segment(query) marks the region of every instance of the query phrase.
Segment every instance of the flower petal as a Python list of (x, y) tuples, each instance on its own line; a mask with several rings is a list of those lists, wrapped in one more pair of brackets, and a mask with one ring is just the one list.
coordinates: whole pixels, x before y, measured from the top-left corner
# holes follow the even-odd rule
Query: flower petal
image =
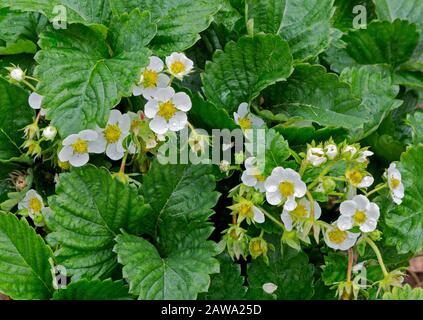
[(151, 119), (154, 118), (159, 110), (159, 105), (158, 101), (154, 100), (149, 100), (145, 105), (144, 109), (145, 115), (146, 117)]
[(178, 92), (173, 96), (172, 100), (176, 107), (178, 109), (182, 111), (186, 112), (190, 110), (192, 106), (192, 103), (190, 97), (184, 92)]
[(255, 206), (253, 206), (254, 220), (256, 222), (260, 224), (265, 222), (265, 217), (263, 213), (260, 209)]
[(266, 192), (266, 199), (269, 204), (273, 205), (277, 205), (281, 203), (282, 201), (282, 194), (281, 196), (280, 192), (276, 191), (277, 192)]
[(106, 149), (106, 155), (112, 160), (116, 161), (122, 159), (124, 155), (124, 152), (119, 151), (117, 147), (118, 144), (116, 143), (112, 143), (114, 144), (109, 144)]
[(29, 102), (30, 107), (37, 110), (41, 108), (43, 99), (44, 97), (34, 92), (32, 93), (31, 93), (28, 99), (28, 104)]
[(253, 176), (246, 173), (248, 172), (245, 171), (242, 173), (241, 180), (245, 186), (254, 187), (256, 185), (257, 181), (257, 179)]
[(169, 121), (169, 130), (174, 131), (179, 131), (181, 130), (187, 125), (188, 121), (186, 113), (179, 111), (175, 113), (175, 114)]
[(344, 231), (349, 230), (353, 227), (353, 221), (352, 217), (341, 215), (338, 219), (336, 223), (339, 229)]
[(349, 217), (351, 217), (356, 213), (357, 209), (357, 205), (355, 201), (351, 200), (347, 200), (347, 201), (342, 202), (340, 206), (340, 211), (341, 215)]
[(151, 56), (148, 68), (149, 69), (153, 71), (157, 72), (157, 73), (162, 71), (164, 67), (164, 65), (163, 61), (159, 58), (155, 56)]
[(167, 123), (165, 119), (159, 116), (157, 116), (150, 122), (149, 126), (152, 131), (158, 134), (164, 134), (168, 131), (168, 127)]
[(70, 160), (70, 159), (73, 155), (73, 151), (72, 147), (68, 146), (64, 146), (61, 150), (58, 155), (59, 160), (62, 162), (66, 162)]
[(286, 211), (284, 210), (280, 217), (281, 217), (281, 219), (284, 224), (287, 231), (292, 231), (293, 228), (291, 215)]
[(75, 154), (69, 159), (69, 163), (74, 167), (80, 167), (84, 165), (89, 162), (89, 157), (88, 153), (85, 153), (81, 154)]
[(364, 211), (366, 211), (367, 207), (369, 206), (370, 202), (367, 197), (366, 197), (363, 195), (356, 195), (358, 196), (354, 196), (352, 200), (356, 203), (356, 206), (357, 210)]

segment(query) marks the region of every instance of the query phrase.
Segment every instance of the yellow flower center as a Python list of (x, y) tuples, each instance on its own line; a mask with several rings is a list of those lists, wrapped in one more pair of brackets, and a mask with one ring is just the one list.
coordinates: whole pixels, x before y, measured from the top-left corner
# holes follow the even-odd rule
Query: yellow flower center
[(252, 243), (251, 247), (251, 251), (254, 252), (255, 255), (260, 255), (262, 252), (261, 243), (258, 241), (256, 241)]
[(354, 170), (347, 172), (347, 177), (351, 182), (353, 185), (357, 185), (361, 182), (363, 178), (363, 174), (357, 170)]
[(334, 243), (339, 244), (343, 243), (346, 240), (347, 236), (347, 232), (336, 228), (330, 231), (329, 230), (328, 236), (329, 240)]
[(185, 71), (185, 64), (180, 61), (176, 61), (172, 63), (170, 69), (173, 74), (177, 74), (181, 73)]
[(249, 118), (246, 115), (246, 117), (239, 119), (239, 125), (242, 129), (246, 130), (244, 129), (250, 129), (252, 126), (252, 124)]
[(38, 213), (40, 212), (42, 208), (42, 204), (40, 200), (38, 198), (34, 197), (32, 197), (29, 201), (29, 209), (33, 212)]
[(365, 212), (361, 211), (356, 211), (356, 213), (355, 213), (353, 218), (354, 218), (355, 223), (359, 224), (359, 225), (363, 224), (366, 220), (366, 216)]
[(118, 124), (112, 124), (114, 125), (108, 124), (104, 131), (104, 136), (107, 142), (107, 143), (112, 144), (118, 142), (119, 138), (120, 138), (122, 133), (120, 128), (119, 128)]
[(291, 213), (296, 216), (302, 218), (307, 217), (308, 213), (305, 206), (301, 204), (298, 204), (297, 206)]
[(254, 177), (258, 180), (256, 181), (263, 182), (266, 180), (266, 177), (262, 175), (255, 175)]
[(87, 141), (80, 138), (78, 138), (75, 143), (71, 145), (72, 149), (73, 149), (74, 153), (80, 154), (87, 153), (88, 151), (88, 145)]
[(398, 187), (401, 183), (402, 182), (398, 179), (394, 178), (392, 178), (390, 182), (390, 185), (392, 189), (394, 189), (398, 188)]
[(154, 71), (147, 69), (143, 72), (143, 84), (144, 88), (155, 88), (157, 85), (158, 77), (158, 73)]
[(158, 115), (160, 116), (168, 121), (174, 116), (177, 111), (177, 109), (174, 104), (170, 101), (166, 101), (168, 102), (161, 103), (159, 106), (159, 108)]
[(279, 189), (283, 197), (285, 197), (285, 198), (293, 195), (295, 190), (294, 188), (294, 184), (292, 182), (286, 181), (280, 182)]
[(245, 203), (241, 203), (239, 209), (239, 214), (244, 217), (247, 217), (252, 215), (252, 203), (250, 202), (243, 202)]

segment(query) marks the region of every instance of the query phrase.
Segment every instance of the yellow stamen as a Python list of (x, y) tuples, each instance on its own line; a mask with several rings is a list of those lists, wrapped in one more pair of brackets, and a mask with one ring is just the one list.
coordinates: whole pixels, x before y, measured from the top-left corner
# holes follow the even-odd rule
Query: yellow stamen
[(33, 212), (38, 213), (40, 212), (42, 208), (42, 204), (40, 200), (38, 198), (34, 197), (32, 197), (29, 201), (29, 209)]
[(253, 215), (252, 209), (252, 205), (253, 206), (251, 202), (244, 202), (240, 204), (239, 210), (239, 214), (243, 217), (248, 217)]
[(246, 117), (239, 119), (239, 125), (242, 129), (246, 130), (244, 129), (250, 129), (252, 126), (252, 124), (249, 118), (246, 115)]
[(353, 218), (354, 218), (355, 223), (359, 224), (359, 225), (363, 224), (366, 220), (366, 216), (365, 212), (361, 211), (356, 211), (356, 213), (355, 213)]
[(360, 171), (356, 170), (351, 170), (353, 171), (348, 171), (346, 174), (347, 179), (354, 185), (356, 185), (360, 184), (363, 178), (363, 174)]
[(293, 195), (295, 190), (294, 185), (292, 182), (286, 181), (284, 181), (280, 183), (279, 187), (280, 193), (281, 191), (282, 196), (286, 198)]
[(158, 78), (158, 73), (154, 71), (147, 69), (143, 72), (143, 84), (144, 88), (154, 88), (157, 86)]
[(394, 189), (398, 188), (401, 183), (401, 181), (399, 179), (393, 178), (390, 181), (390, 185), (392, 189)]
[(307, 217), (308, 213), (305, 206), (301, 204), (298, 204), (296, 208), (291, 212), (292, 214), (298, 217), (303, 218)]
[(254, 177), (258, 180), (256, 181), (263, 182), (266, 180), (266, 177), (262, 175), (255, 175)]
[(119, 138), (120, 138), (122, 133), (120, 128), (119, 128), (118, 124), (112, 124), (114, 125), (108, 124), (104, 131), (104, 136), (107, 142), (107, 143), (112, 144), (118, 142)]
[(87, 141), (84, 140), (80, 138), (78, 138), (75, 143), (71, 145), (72, 149), (73, 149), (74, 153), (80, 154), (87, 153), (88, 151), (88, 145)]
[(170, 101), (166, 101), (168, 102), (161, 103), (159, 106), (159, 108), (158, 115), (168, 121), (174, 116), (177, 111), (177, 109), (174, 104)]
[(346, 240), (347, 236), (347, 232), (341, 230), (337, 228), (330, 231), (329, 230), (328, 236), (329, 240), (334, 243), (339, 244), (343, 243)]
[(170, 69), (173, 74), (177, 74), (181, 73), (185, 71), (185, 64), (180, 61), (176, 61), (172, 63)]

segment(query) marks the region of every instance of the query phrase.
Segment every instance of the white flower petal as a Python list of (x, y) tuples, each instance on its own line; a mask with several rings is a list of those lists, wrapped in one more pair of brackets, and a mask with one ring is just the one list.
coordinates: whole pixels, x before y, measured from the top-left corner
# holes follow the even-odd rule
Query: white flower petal
[(154, 98), (160, 101), (165, 102), (171, 99), (175, 94), (175, 92), (173, 88), (172, 87), (169, 87), (165, 88), (158, 88), (155, 93), (154, 96)]
[(266, 199), (269, 204), (273, 205), (277, 205), (281, 203), (282, 201), (282, 194), (281, 196), (280, 192), (276, 191), (277, 192), (266, 192)]
[(161, 73), (161, 74), (158, 75), (157, 84), (157, 88), (165, 88), (169, 86), (170, 80), (169, 76), (166, 75)]
[(191, 109), (192, 105), (190, 97), (185, 93), (183, 92), (178, 92), (173, 96), (172, 100), (176, 107), (178, 109), (185, 112), (189, 111)]
[(253, 176), (246, 173), (248, 172), (245, 171), (242, 173), (241, 180), (245, 186), (254, 187), (256, 185), (257, 181), (257, 179)]
[(70, 135), (64, 139), (62, 143), (64, 145), (62, 146), (67, 146), (71, 145), (75, 143), (79, 137), (77, 134), (72, 134)]
[(146, 117), (151, 119), (154, 118), (159, 110), (159, 105), (158, 101), (154, 100), (149, 100), (145, 105), (144, 109), (145, 115)]
[(367, 232), (371, 232), (375, 230), (377, 226), (377, 221), (372, 219), (367, 219), (366, 222), (361, 225), (360, 228), (361, 231), (367, 233)]
[(272, 294), (277, 290), (278, 286), (273, 283), (264, 283), (262, 287), (263, 291), (269, 294)]
[(168, 126), (166, 121), (164, 118), (157, 116), (150, 122), (149, 126), (152, 131), (158, 134), (165, 134), (168, 130)]
[(108, 124), (117, 124), (120, 120), (122, 116), (122, 113), (118, 110), (114, 109), (110, 111), (109, 120), (108, 119)]
[(86, 141), (95, 141), (98, 137), (98, 133), (96, 131), (92, 130), (82, 130), (78, 135), (80, 138)]
[(148, 68), (148, 69), (158, 73), (162, 71), (164, 67), (164, 65), (163, 61), (159, 58), (155, 56), (151, 56), (150, 58), (150, 62)]
[(133, 95), (135, 96), (139, 96), (143, 94), (144, 88), (143, 88), (140, 86), (138, 86), (134, 85), (132, 91)]
[(271, 192), (271, 193), (275, 192), (279, 192), (278, 190), (281, 179), (278, 177), (274, 177), (276, 176), (272, 175), (266, 179), (265, 182), (265, 188), (267, 192)]
[(58, 155), (59, 160), (62, 162), (66, 162), (70, 160), (70, 159), (73, 155), (73, 151), (72, 147), (68, 146), (64, 146), (61, 150)]
[(106, 149), (106, 155), (112, 160), (116, 161), (122, 159), (124, 155), (124, 152), (119, 150), (118, 151), (117, 145), (118, 147), (118, 143), (112, 143), (114, 144), (109, 144)]
[(106, 148), (107, 142), (102, 133), (99, 133), (98, 137), (99, 138), (94, 141), (89, 142), (88, 147), (88, 151), (89, 153), (93, 153), (100, 154), (105, 152)]
[(85, 153), (81, 154), (75, 154), (69, 159), (69, 163), (74, 167), (80, 167), (84, 165), (89, 162), (89, 157), (88, 153)]
[(174, 116), (169, 120), (169, 125), (168, 123), (169, 130), (176, 132), (181, 130), (187, 125), (188, 121), (186, 113), (185, 113), (181, 111), (177, 111)]
[(353, 221), (352, 217), (343, 215), (341, 215), (338, 219), (336, 223), (339, 229), (344, 231), (349, 230), (353, 227)]
[(374, 182), (374, 178), (371, 176), (365, 176), (362, 180), (357, 186), (359, 188), (367, 188), (371, 186)]
[(240, 118), (243, 118), (248, 115), (249, 111), (248, 107), (248, 103), (246, 103), (244, 102), (239, 105), (237, 113)]
[(128, 133), (130, 129), (131, 125), (131, 119), (129, 115), (127, 114), (123, 114), (119, 121), (119, 127), (124, 135)]
[(265, 222), (265, 217), (263, 213), (260, 209), (255, 206), (253, 206), (254, 220), (256, 222), (260, 224)]
[(366, 197), (363, 195), (356, 195), (358, 196), (354, 196), (352, 200), (355, 202), (357, 210), (364, 211), (366, 211), (367, 207), (369, 206), (370, 202), (367, 197)]
[(351, 200), (345, 200), (347, 201), (342, 202), (340, 206), (340, 211), (341, 215), (351, 217), (356, 213), (357, 209), (357, 205), (355, 201)]
[(295, 197), (293, 196), (289, 196), (291, 197), (288, 197), (284, 205), (284, 209), (288, 210), (289, 211), (293, 211), (297, 206), (297, 202), (296, 204)]
[(44, 97), (34, 92), (32, 93), (31, 93), (28, 99), (28, 104), (29, 102), (30, 107), (37, 110), (41, 108), (43, 99)]
[(370, 203), (367, 209), (367, 213), (366, 211), (367, 216), (371, 219), (378, 220), (380, 216), (380, 210), (378, 205), (374, 203)]
[(281, 217), (281, 219), (284, 224), (287, 231), (292, 231), (293, 227), (291, 215), (285, 210), (284, 210), (280, 217)]

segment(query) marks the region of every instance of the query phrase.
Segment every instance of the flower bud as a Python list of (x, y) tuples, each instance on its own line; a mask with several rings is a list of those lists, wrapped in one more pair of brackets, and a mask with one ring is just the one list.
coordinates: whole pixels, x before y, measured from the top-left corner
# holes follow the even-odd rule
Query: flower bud
[(249, 250), (251, 255), (253, 259), (255, 259), (261, 255), (266, 256), (268, 250), (268, 246), (266, 241), (262, 238), (261, 237), (257, 237), (250, 240), (249, 246)]
[(25, 78), (25, 73), (21, 68), (17, 67), (10, 70), (10, 74), (9, 74), (11, 79), (15, 81), (20, 82), (24, 80)]
[(222, 160), (219, 165), (219, 169), (223, 172), (225, 173), (229, 171), (230, 169), (230, 163), (226, 160)]
[(321, 165), (327, 161), (327, 159), (324, 155), (324, 152), (322, 148), (309, 148), (307, 152), (307, 160), (313, 165), (311, 166), (317, 167)]
[(57, 133), (57, 129), (53, 126), (49, 126), (45, 128), (44, 127), (43, 134), (44, 138), (48, 140), (54, 140), (54, 137), (55, 139)]
[(322, 182), (322, 186), (325, 192), (328, 193), (333, 192), (336, 188), (336, 183), (333, 179), (329, 177), (325, 177)]
[(255, 192), (252, 197), (252, 202), (255, 204), (259, 205), (263, 203), (264, 201), (264, 195), (262, 193), (256, 192)]
[(338, 149), (336, 145), (334, 144), (330, 144), (326, 146), (324, 150), (328, 159), (333, 160), (338, 154)]

